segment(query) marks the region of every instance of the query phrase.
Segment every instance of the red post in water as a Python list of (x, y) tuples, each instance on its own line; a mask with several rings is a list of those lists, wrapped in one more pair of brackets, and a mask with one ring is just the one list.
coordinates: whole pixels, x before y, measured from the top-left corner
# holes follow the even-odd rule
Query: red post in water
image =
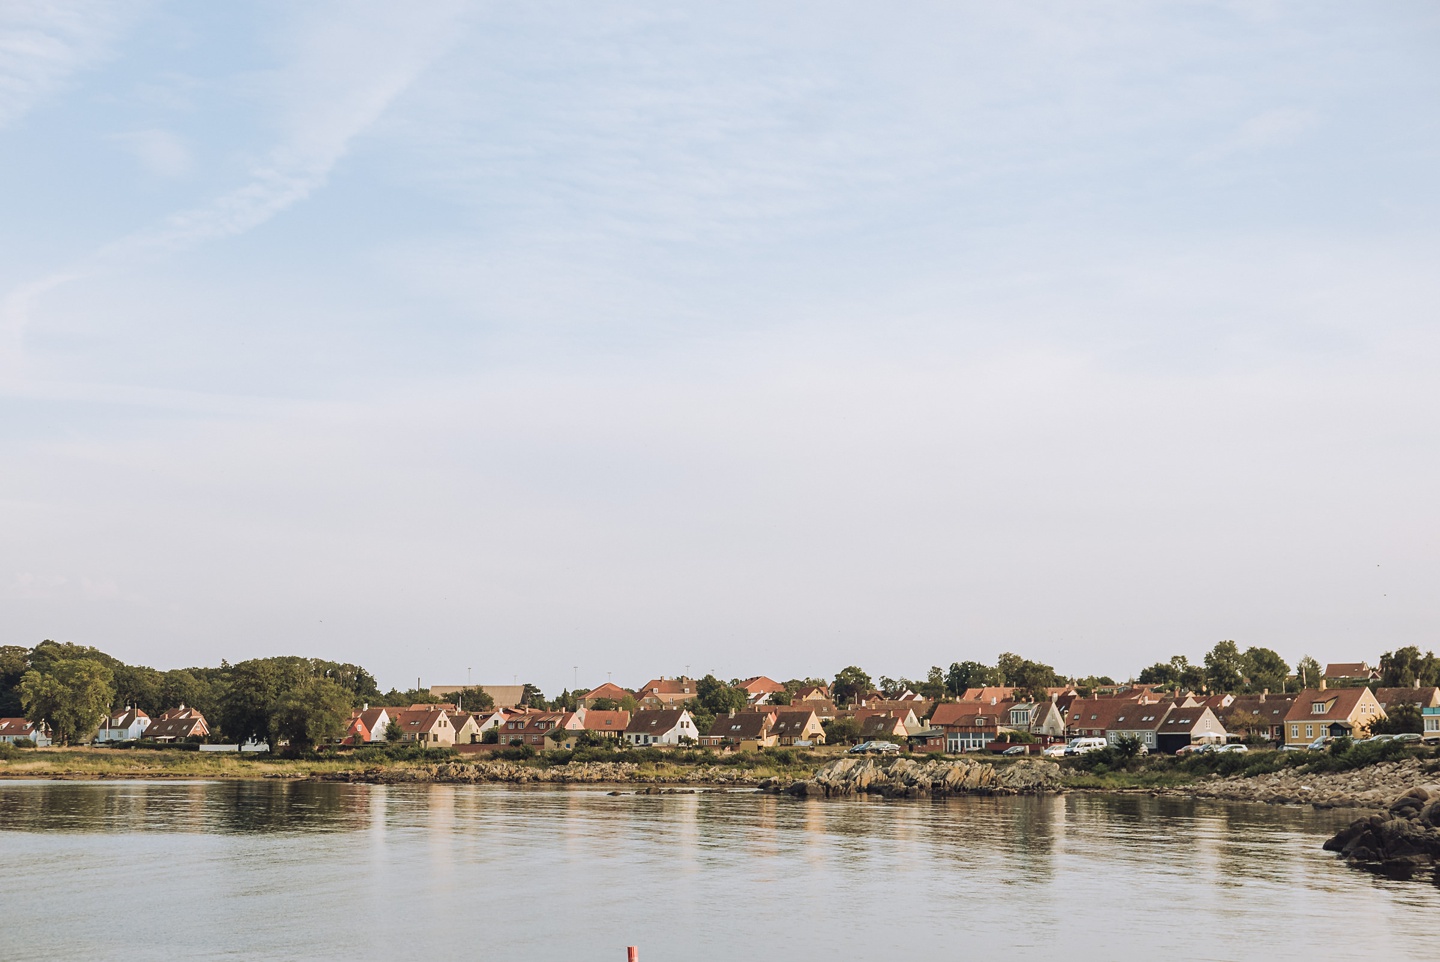
[(634, 946), (629, 946), (627, 949), (627, 962), (638, 962), (638, 948)]

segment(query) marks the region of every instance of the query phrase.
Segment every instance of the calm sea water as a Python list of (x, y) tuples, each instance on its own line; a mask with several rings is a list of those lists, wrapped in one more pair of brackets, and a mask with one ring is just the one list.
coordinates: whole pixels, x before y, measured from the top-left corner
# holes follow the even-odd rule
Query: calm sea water
[(0, 957), (11, 959), (497, 959), (622, 962), (626, 945), (639, 945), (642, 961), (929, 957), (995, 959), (1047, 953), (1074, 962), (1136, 958), (1247, 960), (1329, 958), (1348, 948), (1388, 959), (1440, 959), (1440, 887), (1355, 872), (1319, 849), (1320, 842), (1351, 815), (1141, 797), (1070, 796), (1045, 799), (962, 799), (946, 801), (800, 800), (747, 793), (609, 797), (604, 790), (486, 786), (372, 786), (271, 782), (0, 782), (0, 844), (8, 906), (0, 915)]

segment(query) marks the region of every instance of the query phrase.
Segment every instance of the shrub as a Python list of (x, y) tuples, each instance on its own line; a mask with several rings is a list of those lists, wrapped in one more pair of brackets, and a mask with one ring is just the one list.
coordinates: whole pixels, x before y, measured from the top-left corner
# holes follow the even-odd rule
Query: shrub
[(17, 749), (32, 749), (36, 747), (34, 740), (25, 737), (14, 739), (13, 745)]
[(8, 742), (0, 742), (0, 760), (11, 759), (15, 757), (19, 754), (19, 750), (12, 744)]

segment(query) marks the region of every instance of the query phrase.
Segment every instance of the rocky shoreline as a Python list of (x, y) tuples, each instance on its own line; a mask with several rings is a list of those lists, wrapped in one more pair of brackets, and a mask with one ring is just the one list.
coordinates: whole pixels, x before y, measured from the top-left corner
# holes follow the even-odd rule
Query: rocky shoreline
[(806, 797), (840, 797), (858, 794), (875, 794), (887, 797), (942, 797), (960, 795), (1030, 795), (1058, 793), (1063, 790), (1060, 767), (1052, 762), (1026, 759), (1005, 767), (975, 761), (961, 760), (956, 761), (899, 759), (887, 765), (870, 758), (842, 758), (823, 766), (812, 778), (796, 780), (766, 779), (758, 786), (765, 792)]
[(1394, 869), (1412, 870), (1418, 867), (1440, 865), (1440, 785), (1429, 784), (1414, 787), (1393, 800), (1384, 811), (1356, 821), (1323, 844), (1325, 849), (1338, 852), (1352, 863)]
[(1321, 809), (1382, 807), (1397, 796), (1415, 787), (1435, 780), (1435, 775), (1426, 771), (1427, 762), (1417, 758), (1408, 758), (1344, 772), (1305, 774), (1291, 770), (1250, 777), (1236, 776), (1225, 777), (1211, 776), (1191, 785), (1173, 789), (1156, 790), (1155, 794), (1274, 804), (1306, 805)]
[(716, 766), (699, 766), (681, 773), (667, 774), (643, 771), (636, 763), (606, 762), (589, 762), (542, 768), (504, 761), (480, 761), (471, 763), (450, 762), (430, 765), (399, 767), (384, 767), (321, 773), (311, 776), (315, 780), (381, 784), (425, 783), (578, 784), (630, 784), (726, 787), (757, 787), (762, 780), (747, 770)]

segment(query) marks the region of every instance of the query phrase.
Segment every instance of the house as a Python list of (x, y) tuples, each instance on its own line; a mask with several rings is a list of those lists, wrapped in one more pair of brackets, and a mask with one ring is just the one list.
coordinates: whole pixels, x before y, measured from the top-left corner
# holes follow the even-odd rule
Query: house
[(1347, 736), (1360, 737), (1366, 734), (1372, 721), (1385, 717), (1384, 710), (1369, 687), (1330, 689), (1322, 683), (1322, 687), (1309, 689), (1298, 694), (1285, 719), (1287, 745), (1305, 746), (1322, 736), (1337, 737)]
[[(1147, 702), (1114, 699), (1120, 703), (1108, 719), (1108, 726), (1104, 736), (1111, 745), (1126, 737), (1135, 739), (1149, 751), (1163, 750), (1160, 748), (1165, 723), (1175, 710), (1173, 704)], [(1215, 716), (1206, 709), (1209, 720), (1213, 721)], [(1185, 726), (1177, 725), (1177, 731)]]
[(576, 747), (578, 736), (585, 731), (595, 732), (603, 737), (620, 738), (629, 724), (631, 713), (624, 710), (586, 710), (574, 713), (581, 718), (581, 728), (556, 727), (551, 730), (545, 743), (547, 747), (554, 748), (572, 749)]
[(946, 734), (946, 750), (951, 753), (982, 750), (997, 739), (1002, 728), (1000, 721), (1001, 717), (991, 706), (978, 705), (979, 710), (972, 714), (957, 717), (944, 727)]
[[(1326, 687), (1365, 686), (1374, 684), (1380, 680), (1380, 671), (1363, 663), (1332, 663), (1325, 667), (1322, 679)], [(1313, 679), (1304, 679), (1308, 682), (1313, 682)]]
[(885, 712), (866, 713), (863, 717), (857, 718), (860, 722), (861, 736), (863, 740), (899, 740), (903, 742), (911, 733), (905, 722), (904, 718), (892, 713)]
[(1035, 703), (1030, 714), (1029, 732), (1050, 739), (1062, 739), (1065, 735), (1066, 726), (1064, 713), (1060, 708), (1055, 697), (1049, 700)]
[(921, 732), (909, 735), (908, 739), (910, 750), (915, 751), (941, 753), (946, 751), (947, 733), (941, 729), (930, 729)]
[(924, 730), (927, 726), (920, 723), (913, 709), (907, 706), (902, 708), (867, 708), (845, 709), (838, 713), (839, 717), (851, 717), (861, 724), (862, 733), (869, 719), (877, 716), (899, 721), (904, 730), (900, 737)]
[(1424, 740), (1429, 743), (1440, 739), (1440, 707), (1422, 707), (1423, 735)]
[(123, 712), (107, 716), (98, 731), (95, 740), (99, 743), (137, 740), (141, 738), (152, 721), (145, 712), (137, 708), (127, 707)]
[(1430, 707), (1440, 707), (1440, 688), (1432, 687), (1422, 687), (1418, 685), (1410, 687), (1388, 688), (1376, 688), (1372, 689), (1381, 706), (1389, 714), (1392, 705), (1401, 704), (1412, 704), (1421, 708)]
[(777, 739), (777, 743), (782, 746), (790, 746), (807, 743), (816, 745), (825, 743), (825, 735), (823, 725), (817, 714), (811, 710), (794, 710), (782, 709), (777, 712), (771, 730)]
[(695, 680), (683, 676), (679, 678), (662, 678), (653, 679), (637, 690), (638, 706), (643, 709), (667, 709), (680, 707), (698, 695)]
[(30, 739), (36, 747), (49, 747), (52, 743), (48, 727), (42, 722), (37, 725), (24, 718), (0, 718), (0, 742), (11, 743), (21, 739)]
[(366, 707), (353, 712), (345, 734), (341, 740), (342, 744), (354, 745), (384, 741), (387, 728), (391, 719), (390, 710), (380, 707), (374, 708)]
[(765, 676), (757, 676), (743, 680), (739, 686), (745, 693), (750, 704), (758, 704), (770, 701), (773, 695), (784, 693), (786, 689), (783, 685)]
[(471, 744), (480, 742), (481, 731), (476, 716), (470, 713), (462, 712), (450, 713), (452, 724), (454, 728), (454, 744)]
[(501, 743), (509, 745), (528, 745), (538, 750), (544, 748), (546, 735), (555, 729), (580, 731), (584, 727), (576, 712), (535, 711), (514, 715), (507, 719), (501, 727), (499, 738)]
[(807, 685), (799, 689), (792, 701), (792, 705), (797, 702), (832, 702), (833, 700), (828, 686), (820, 685)]
[(1273, 695), (1267, 691), (1257, 695), (1213, 696), (1218, 705), (1206, 702), (1227, 732), (1232, 735), (1257, 737), (1276, 742), (1283, 742), (1285, 737), (1285, 719), (1295, 702), (1296, 695)]
[(716, 717), (708, 732), (700, 737), (700, 744), (711, 747), (736, 748), (743, 750), (754, 750), (774, 746), (777, 742), (777, 737), (772, 730), (777, 713), (761, 711), (731, 712)]
[(827, 700), (803, 699), (797, 696), (791, 699), (789, 706), (790, 710), (802, 711), (806, 710), (813, 711), (822, 722), (832, 720), (841, 716), (843, 710), (833, 702)]
[(429, 688), (431, 695), (438, 700), (461, 691), (469, 687), (478, 687), (492, 698), (494, 708), (512, 708), (521, 704), (525, 696), (525, 685), (481, 685), (477, 686), (455, 685), (436, 685)]
[(165, 743), (203, 738), (209, 734), (208, 725), (202, 713), (195, 709), (186, 707), (182, 704), (163, 713), (151, 722), (145, 733), (145, 739)]
[(455, 743), (455, 730), (447, 709), (422, 706), (395, 711), (395, 720), (401, 730), (401, 741), (419, 743), (427, 747), (450, 746)]
[(593, 707), (594, 702), (600, 699), (607, 699), (618, 703), (622, 702), (627, 698), (633, 697), (632, 693), (617, 685), (608, 682), (587, 692), (581, 696), (579, 701), (582, 706), (588, 709)]
[(1186, 745), (1222, 742), (1226, 741), (1227, 733), (1212, 709), (1205, 705), (1186, 707), (1172, 703), (1157, 735), (1157, 749), (1163, 753), (1174, 753)]
[(698, 741), (699, 733), (689, 712), (683, 709), (652, 709), (636, 711), (632, 716), (624, 734), (626, 741), (632, 745), (679, 745), (682, 739)]

